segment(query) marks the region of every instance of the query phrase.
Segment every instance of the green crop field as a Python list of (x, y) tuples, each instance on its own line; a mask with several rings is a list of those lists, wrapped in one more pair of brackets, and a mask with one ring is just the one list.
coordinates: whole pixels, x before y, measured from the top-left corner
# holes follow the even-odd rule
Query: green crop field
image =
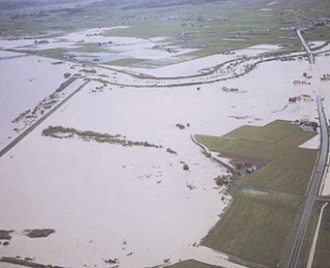
[(141, 59), (130, 58), (126, 58), (124, 59), (113, 61), (106, 63), (104, 63), (110, 65), (125, 66), (134, 66), (135, 64), (139, 64), (144, 62), (147, 60)]
[(261, 189), (266, 190), (283, 192), (295, 194), (303, 196), (306, 192), (313, 169), (317, 153), (315, 150), (298, 149), (289, 152), (286, 154), (277, 154), (278, 158), (274, 159), (270, 164), (263, 168), (258, 172), (252, 174), (245, 179), (242, 184), (244, 187)]
[(294, 225), (299, 202), (298, 197), (291, 195), (280, 194), (258, 195), (241, 193), (235, 200), (231, 208), (225, 215), (203, 240), (201, 244), (247, 260), (274, 267), (279, 264), (285, 262), (282, 258), (284, 251), (287, 238)]
[[(277, 120), (272, 122), (264, 127), (247, 126), (243, 126), (221, 137), (214, 137), (213, 143), (218, 141), (216, 140), (227, 139), (238, 139), (254, 141), (261, 142), (274, 143), (287, 144), (295, 146), (299, 145), (309, 139), (316, 135), (312, 132), (304, 132), (299, 129), (296, 124), (291, 123), (287, 121)], [(216, 144), (211, 143), (206, 146), (215, 146)]]
[(317, 132), (303, 132), (298, 126), (287, 121), (277, 120), (263, 127), (243, 126), (221, 137), (214, 137), (197, 135), (196, 140), (206, 146), (211, 150), (219, 153), (226, 157), (251, 163), (262, 164), (256, 172), (249, 174), (243, 173), (243, 168), (236, 170), (242, 174), (236, 176), (234, 182), (238, 187), (233, 188), (234, 201), (229, 209), (218, 223), (203, 240), (202, 244), (248, 261), (273, 267), (285, 267), (288, 259), (288, 251), (292, 242), (292, 238), (297, 226), (297, 219), (301, 209), (316, 159), (318, 150), (298, 148), (298, 146), (315, 136)]
[(276, 191), (301, 195), (305, 194), (314, 165), (317, 154), (317, 150), (299, 148), (298, 146), (315, 136), (316, 132), (305, 132), (299, 129), (297, 125), (285, 121), (277, 120), (264, 127), (243, 126), (221, 137), (214, 137), (197, 135), (196, 140), (207, 146), (210, 150), (218, 152), (230, 158), (241, 157), (248, 159), (266, 160), (270, 163), (263, 167), (257, 172), (245, 177), (241, 182), (242, 186), (249, 188), (254, 188), (269, 191)]
[[(48, 32), (54, 35), (59, 35), (70, 32), (74, 32), (83, 28), (91, 28), (121, 26), (129, 26), (125, 28), (118, 28), (110, 30), (106, 35), (144, 38), (165, 37), (167, 45), (174, 45), (184, 48), (196, 49), (185, 56), (192, 58), (196, 58), (261, 44), (280, 44), (285, 52), (301, 50), (301, 46), (294, 30), (296, 26), (303, 26), (320, 18), (330, 16), (330, 2), (322, 0), (308, 0), (278, 1), (270, 7), (268, 0), (196, 1), (185, 1), (187, 0), (153, 2), (147, 3), (141, 0), (130, 1), (100, 1), (84, 6), (67, 8), (59, 3), (58, 8), (51, 9), (44, 14), (38, 13), (38, 7), (31, 6), (31, 15), (18, 15), (10, 4), (3, 3), (0, 9), (0, 32), (3, 37), (12, 37), (36, 36), (42, 32)], [(303, 34), (309, 41), (330, 40), (329, 26), (311, 28)], [(53, 52), (49, 54), (58, 58), (62, 55)], [(122, 65), (127, 62), (117, 62)], [(61, 16), (57, 11), (61, 10)], [(93, 50), (91, 47), (86, 50)]]

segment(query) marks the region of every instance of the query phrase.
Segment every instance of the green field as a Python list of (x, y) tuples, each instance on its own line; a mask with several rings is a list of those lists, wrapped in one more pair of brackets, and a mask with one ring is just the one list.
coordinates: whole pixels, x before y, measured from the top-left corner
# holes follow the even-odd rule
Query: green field
[(201, 244), (244, 259), (262, 264), (269, 265), (274, 267), (285, 262), (283, 259), (287, 238), (294, 224), (299, 204), (299, 200), (296, 196), (281, 194), (257, 195), (242, 193), (236, 197), (232, 207), (204, 239)]
[[(223, 149), (221, 143), (217, 144), (222, 140), (227, 141), (231, 139), (240, 140), (248, 140), (258, 142), (264, 142), (270, 144), (276, 143), (281, 144), (288, 145), (297, 146), (311, 138), (316, 134), (313, 132), (304, 132), (299, 129), (296, 124), (286, 121), (281, 120), (277, 120), (272, 122), (264, 127), (247, 126), (243, 126), (221, 137), (215, 137), (207, 141), (207, 145), (210, 149), (219, 150)], [(208, 137), (199, 135), (199, 138)]]
[(264, 127), (243, 126), (221, 137), (214, 137), (198, 135), (196, 137), (197, 141), (207, 146), (210, 150), (218, 152), (230, 158), (241, 157), (248, 159), (264, 160), (269, 161), (269, 164), (263, 167), (257, 172), (246, 177), (240, 182), (243, 187), (252, 188), (269, 191), (277, 191), (301, 195), (305, 194), (314, 165), (317, 154), (317, 150), (303, 149), (297, 147), (301, 144), (315, 136), (316, 132), (304, 132), (298, 128), (296, 124), (292, 124), (289, 122), (279, 120), (271, 123)]
[(220, 266), (216, 266), (210, 265), (193, 260), (188, 260), (172, 265), (166, 267), (171, 268), (221, 268)]
[(326, 208), (324, 210), (321, 225), (315, 253), (313, 264), (313, 268), (329, 268), (330, 266), (329, 255), (330, 257), (330, 249), (329, 245), (330, 241), (330, 204), (328, 204)]
[[(196, 1), (179, 0), (175, 1), (165, 0), (158, 3), (151, 1), (134, 0), (130, 1), (100, 1), (80, 7), (74, 5), (70, 8), (65, 7), (60, 4), (54, 5), (46, 12), (39, 12), (40, 7), (31, 5), (31, 15), (17, 15), (20, 8), (15, 9), (10, 5), (0, 4), (0, 31), (2, 36), (7, 37), (32, 35), (37, 36), (42, 32), (49, 32), (53, 35), (60, 35), (66, 32), (73, 32), (86, 28), (110, 27), (128, 24), (129, 28), (118, 28), (108, 32), (108, 36), (140, 37), (138, 38), (167, 37), (167, 45), (174, 45), (186, 48), (194, 48), (197, 50), (187, 55), (190, 58), (200, 57), (260, 44), (281, 44), (285, 52), (301, 50), (301, 46), (293, 29), (298, 25), (305, 25), (318, 18), (330, 16), (330, 2), (322, 0), (308, 0), (278, 1), (274, 5), (268, 6), (268, 0)], [(309, 30), (303, 35), (310, 40), (330, 40), (329, 26)], [(88, 51), (93, 51), (93, 48), (87, 48)], [(58, 55), (52, 51), (52, 55)]]
[(124, 66), (134, 66), (135, 64), (139, 64), (144, 62), (147, 60), (143, 59), (127, 58), (119, 60), (118, 60), (105, 63), (105, 64), (109, 65)]
[(297, 147), (316, 135), (316, 132), (303, 132), (298, 126), (287, 121), (277, 120), (263, 127), (243, 126), (221, 137), (213, 137), (200, 135), (196, 136), (197, 141), (205, 145), (211, 150), (222, 154), (227, 157), (258, 165), (262, 164), (255, 173), (246, 174), (242, 169), (238, 170), (230, 188), (234, 198), (232, 205), (217, 224), (202, 241), (203, 245), (219, 250), (247, 261), (273, 267), (286, 267), (293, 237), (297, 227), (297, 219), (302, 208), (305, 195), (316, 159), (318, 150), (306, 149)]

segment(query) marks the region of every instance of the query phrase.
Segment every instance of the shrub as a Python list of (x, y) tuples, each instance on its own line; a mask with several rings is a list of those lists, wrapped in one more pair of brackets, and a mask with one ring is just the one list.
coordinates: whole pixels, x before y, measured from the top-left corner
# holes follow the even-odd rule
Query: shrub
[(176, 128), (177, 127), (182, 130), (183, 129), (185, 129), (185, 126), (181, 124), (177, 123), (179, 124), (176, 124)]
[(71, 75), (70, 73), (65, 73), (64, 76), (65, 79), (69, 78)]
[(32, 230), (25, 230), (26, 236), (28, 236), (30, 238), (38, 238), (47, 237), (51, 234), (55, 232), (55, 230), (53, 229), (34, 229)]

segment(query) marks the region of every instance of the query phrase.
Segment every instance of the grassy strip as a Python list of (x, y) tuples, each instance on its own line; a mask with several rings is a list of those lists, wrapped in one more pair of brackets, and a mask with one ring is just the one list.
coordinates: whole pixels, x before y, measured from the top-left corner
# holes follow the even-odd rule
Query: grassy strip
[(34, 268), (63, 268), (65, 267), (49, 265), (44, 265), (29, 261), (10, 257), (2, 257), (0, 260), (0, 262), (4, 263), (8, 263), (22, 266)]
[(317, 243), (316, 250), (313, 263), (313, 267), (316, 268), (328, 268), (329, 266), (330, 246), (329, 248), (330, 240), (330, 206), (328, 205), (324, 210), (321, 224), (320, 231)]
[(137, 64), (140, 64), (146, 62), (146, 60), (144, 59), (128, 58), (124, 58), (126, 59), (122, 59), (109, 62), (103, 64), (119, 66), (133, 66)]
[(165, 267), (172, 268), (222, 268), (219, 266), (215, 266), (206, 264), (198, 261), (192, 260), (188, 260), (186, 261), (180, 262), (176, 264), (168, 266)]
[(311, 247), (312, 243), (314, 237), (318, 219), (322, 205), (321, 203), (317, 202), (315, 202), (313, 208), (309, 223), (307, 229), (302, 247), (298, 264), (298, 267), (306, 267), (307, 265), (308, 260)]

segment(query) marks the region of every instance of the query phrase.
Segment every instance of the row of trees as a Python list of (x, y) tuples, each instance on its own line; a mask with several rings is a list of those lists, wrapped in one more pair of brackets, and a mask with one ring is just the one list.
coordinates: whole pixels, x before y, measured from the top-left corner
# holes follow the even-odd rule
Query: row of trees
[(118, 134), (114, 135), (103, 133), (91, 131), (80, 131), (73, 128), (67, 128), (60, 126), (50, 126), (42, 131), (42, 135), (57, 138), (71, 138), (77, 136), (85, 141), (94, 141), (104, 143), (119, 144), (123, 146), (140, 146), (158, 148), (164, 148), (160, 145), (152, 144), (146, 141), (133, 141), (127, 140), (125, 136), (122, 136)]

